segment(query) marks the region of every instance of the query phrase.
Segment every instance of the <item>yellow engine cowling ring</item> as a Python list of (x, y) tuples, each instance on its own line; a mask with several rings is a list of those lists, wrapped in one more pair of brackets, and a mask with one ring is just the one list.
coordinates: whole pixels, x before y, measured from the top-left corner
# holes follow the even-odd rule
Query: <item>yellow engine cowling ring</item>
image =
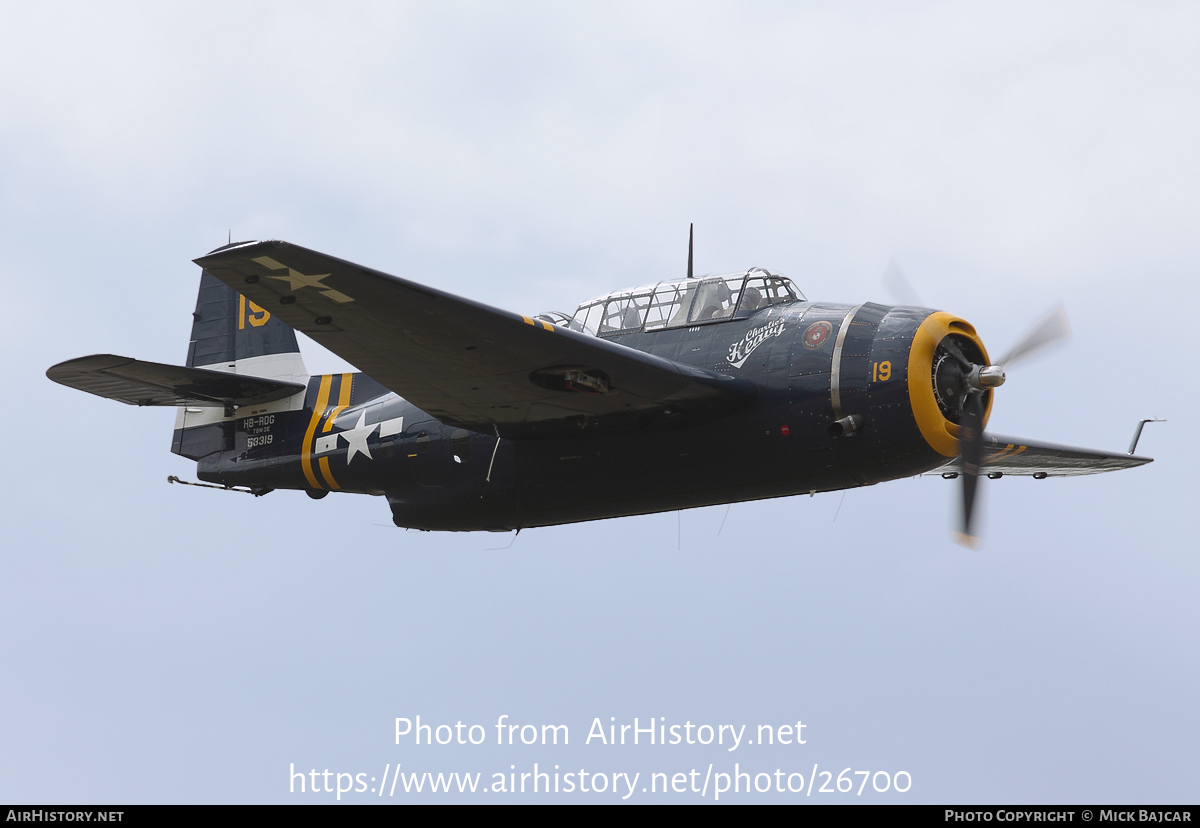
[[(979, 348), (986, 364), (991, 364), (986, 348), (971, 324), (952, 314), (940, 311), (933, 313), (924, 320), (914, 335), (909, 354), (908, 376), (909, 396), (914, 416), (920, 432), (930, 447), (945, 457), (952, 458), (958, 456), (960, 426), (947, 419), (938, 404), (934, 389), (933, 365), (937, 349), (944, 338), (952, 334), (967, 338)], [(982, 424), (986, 427), (992, 407), (992, 395), (990, 391), (985, 393), (985, 407)]]

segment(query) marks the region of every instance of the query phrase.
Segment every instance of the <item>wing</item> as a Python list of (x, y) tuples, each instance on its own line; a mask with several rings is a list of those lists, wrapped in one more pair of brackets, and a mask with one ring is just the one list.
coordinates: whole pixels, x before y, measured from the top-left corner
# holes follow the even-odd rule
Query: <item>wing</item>
[(543, 323), (281, 241), (234, 244), (195, 260), (208, 272), (355, 366), (392, 391), (447, 424), (516, 436), (552, 433), (565, 427), (637, 428), (688, 424), (721, 415), (751, 402), (758, 392), (750, 381), (681, 364), (574, 331)]
[[(1130, 468), (1153, 462), (1152, 458), (1031, 441), (1013, 437), (985, 434), (984, 457), (981, 472), (992, 474), (1035, 476), (1073, 476), (1099, 473)], [(962, 464), (956, 457), (941, 467), (938, 471), (958, 471)]]
[(194, 405), (201, 407), (230, 407), (274, 401), (304, 391), (304, 385), (201, 369), (191, 368), (141, 361), (114, 355), (94, 355), (61, 362), (46, 371), (48, 378), (61, 384), (131, 405), (152, 406)]

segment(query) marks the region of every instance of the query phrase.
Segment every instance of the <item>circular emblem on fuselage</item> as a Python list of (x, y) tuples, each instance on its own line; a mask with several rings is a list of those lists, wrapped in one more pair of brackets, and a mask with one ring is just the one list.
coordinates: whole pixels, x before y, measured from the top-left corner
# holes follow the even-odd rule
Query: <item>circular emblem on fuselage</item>
[(831, 323), (826, 321), (819, 321), (812, 324), (804, 331), (803, 338), (803, 343), (806, 348), (815, 350), (820, 347), (828, 339), (831, 334), (833, 329)]

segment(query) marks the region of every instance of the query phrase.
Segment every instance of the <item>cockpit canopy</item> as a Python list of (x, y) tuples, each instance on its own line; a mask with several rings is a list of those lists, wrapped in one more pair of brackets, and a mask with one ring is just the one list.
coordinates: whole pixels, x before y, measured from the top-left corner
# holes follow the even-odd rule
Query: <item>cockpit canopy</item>
[(750, 316), (760, 309), (780, 303), (805, 299), (791, 281), (761, 268), (753, 268), (747, 272), (659, 282), (655, 285), (616, 292), (581, 304), (572, 318), (554, 320), (575, 330), (601, 336), (705, 324)]

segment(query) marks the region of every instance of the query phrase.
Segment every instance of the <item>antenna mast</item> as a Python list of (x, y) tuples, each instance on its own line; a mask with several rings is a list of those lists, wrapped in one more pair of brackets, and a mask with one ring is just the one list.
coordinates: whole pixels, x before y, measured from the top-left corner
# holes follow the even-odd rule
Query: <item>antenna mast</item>
[(688, 255), (687, 276), (688, 280), (693, 278), (693, 241), (694, 223), (689, 223), (689, 246)]

